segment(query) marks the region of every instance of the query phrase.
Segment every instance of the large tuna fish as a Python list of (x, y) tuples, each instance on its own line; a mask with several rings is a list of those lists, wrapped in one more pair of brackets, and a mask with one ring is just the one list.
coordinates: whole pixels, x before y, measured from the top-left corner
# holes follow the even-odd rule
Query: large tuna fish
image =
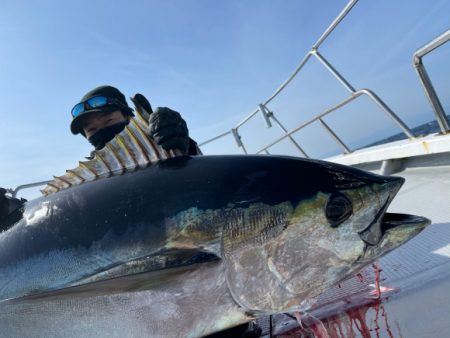
[(403, 182), (402, 178), (379, 176), (348, 167), (320, 161), (268, 156), (204, 156), (174, 158), (160, 161), (148, 167), (121, 175), (85, 183), (30, 201), (0, 226), (0, 337), (83, 337), (87, 336), (142, 337), (196, 337), (225, 329), (265, 314), (298, 310), (301, 302), (317, 295), (418, 234), (430, 222), (423, 217), (385, 213)]

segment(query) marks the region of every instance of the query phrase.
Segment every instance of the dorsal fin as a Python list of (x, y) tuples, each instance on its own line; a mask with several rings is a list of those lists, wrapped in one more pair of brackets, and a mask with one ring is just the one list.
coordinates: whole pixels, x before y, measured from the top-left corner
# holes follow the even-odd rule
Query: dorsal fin
[(54, 176), (54, 180), (49, 183), (41, 192), (45, 195), (47, 195), (87, 182), (107, 177), (119, 175), (141, 168), (145, 167), (160, 160), (174, 157), (182, 154), (178, 151), (172, 151), (168, 152), (160, 147), (147, 135), (148, 123), (148, 114), (144, 114), (140, 109), (136, 109), (136, 116), (131, 118), (128, 124), (123, 131), (115, 136), (104, 148), (94, 151), (93, 155), (93, 159), (79, 162), (79, 166), (73, 169), (67, 170), (65, 175), (61, 176)]

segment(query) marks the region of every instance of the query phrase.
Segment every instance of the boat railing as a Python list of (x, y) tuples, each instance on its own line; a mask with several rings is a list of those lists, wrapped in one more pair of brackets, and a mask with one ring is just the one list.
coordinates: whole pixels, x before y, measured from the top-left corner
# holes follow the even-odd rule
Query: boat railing
[(442, 133), (446, 133), (450, 131), (449, 122), (442, 106), (425, 68), (422, 61), (423, 57), (432, 51), (441, 46), (450, 40), (450, 29), (445, 32), (415, 52), (413, 58), (413, 63), (422, 85), (425, 91), (427, 97), (431, 105), (436, 116), (436, 119), (438, 123)]
[(46, 180), (48, 181), (43, 181), (35, 182), (27, 184), (20, 185), (13, 189), (6, 189), (7, 193), (11, 194), (12, 197), (16, 197), (19, 191), (22, 190), (37, 187), (47, 184), (51, 182), (51, 180)]
[[(368, 89), (356, 90), (334, 66), (319, 52), (319, 48), (339, 24), (348, 14), (359, 0), (350, 0), (339, 14), (327, 28), (308, 52), (294, 71), (269, 98), (257, 106), (255, 110), (230, 130), (200, 143), (200, 147), (230, 135), (234, 138), (238, 147), (242, 149), (245, 154), (249, 153), (238, 130), (249, 121), (259, 114), (261, 114), (268, 128), (277, 125), (283, 133), (281, 137), (271, 142), (256, 152), (270, 154), (269, 148), (287, 138), (303, 156), (308, 157), (308, 155), (298, 141), (292, 135), (311, 124), (318, 122), (338, 145), (345, 155), (354, 151), (347, 145), (343, 141), (331, 127), (322, 119), (327, 115), (346, 105), (364, 94), (379, 107), (400, 129), (409, 139), (414, 137), (412, 130), (372, 91)], [(299, 126), (289, 131), (276, 116), (274, 112), (270, 111), (267, 105), (280, 94), (299, 73), (311, 57), (315, 57), (340, 83), (344, 87), (350, 92), (350, 96), (328, 109), (303, 123)], [(413, 59), (414, 65), (434, 111), (442, 133), (450, 132), (449, 122), (422, 62), (423, 57), (450, 40), (450, 30), (448, 30), (415, 52)], [(18, 186), (14, 189), (7, 189), (8, 193), (15, 197), (20, 190), (41, 186), (51, 181), (42, 181)]]
[[(372, 91), (368, 89), (364, 89), (356, 90), (336, 68), (319, 52), (319, 48), (322, 44), (339, 24), (348, 14), (356, 4), (358, 0), (350, 0), (344, 8), (307, 53), (293, 73), (282, 84), (265, 102), (258, 105), (256, 109), (230, 130), (198, 144), (200, 147), (204, 146), (229, 135), (233, 137), (238, 147), (246, 154), (248, 153), (247, 149), (239, 129), (257, 115), (261, 114), (268, 128), (272, 127), (272, 122), (276, 124), (283, 132), (284, 135), (255, 152), (270, 154), (269, 148), (282, 141), (288, 139), (303, 156), (309, 157), (299, 142), (294, 139), (293, 135), (305, 127), (317, 121), (331, 137), (336, 144), (342, 149), (345, 155), (354, 151), (348, 147), (331, 127), (324, 121), (323, 117), (333, 112), (346, 105), (361, 95), (365, 95), (371, 99), (400, 129), (408, 138), (414, 138), (414, 133), (386, 103)], [(276, 116), (274, 112), (269, 110), (267, 106), (278, 94), (283, 91), (294, 78), (298, 76), (303, 67), (307, 64), (311, 57), (315, 57), (325, 69), (329, 71), (350, 94), (350, 96), (341, 102), (310, 119), (290, 131), (286, 128)], [(437, 119), (441, 127), (442, 132), (445, 133), (449, 131), (449, 124), (443, 109), (429, 79), (421, 61), (423, 56), (445, 43), (450, 39), (450, 30), (443, 34), (422, 48), (414, 54), (414, 63), (424, 86), (426, 92), (435, 110)]]
[[(323, 128), (327, 131), (336, 143), (342, 148), (344, 153), (351, 153), (352, 151), (323, 119), (327, 115), (335, 111), (351, 102), (364, 94), (377, 104), (400, 128), (407, 136), (411, 138), (414, 137), (413, 133), (399, 117), (373, 92), (367, 89), (363, 89), (356, 91), (352, 91), (350, 96), (332, 107), (326, 110), (320, 114), (305, 122), (298, 127), (289, 132), (267, 145), (258, 151), (257, 154), (264, 152), (269, 155), (268, 149), (271, 147), (289, 137), (294, 142), (292, 135), (311, 124), (318, 121)], [(306, 155), (303, 150), (301, 150), (304, 155)], [(274, 115), (269, 115), (270, 117)]]

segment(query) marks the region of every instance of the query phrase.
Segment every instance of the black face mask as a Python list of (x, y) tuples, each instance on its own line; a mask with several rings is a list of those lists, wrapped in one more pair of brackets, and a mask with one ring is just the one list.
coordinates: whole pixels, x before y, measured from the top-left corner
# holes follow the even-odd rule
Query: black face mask
[(115, 135), (121, 132), (125, 127), (128, 123), (128, 121), (123, 121), (99, 130), (87, 140), (94, 146), (96, 150), (102, 149), (105, 145), (105, 144), (113, 139)]

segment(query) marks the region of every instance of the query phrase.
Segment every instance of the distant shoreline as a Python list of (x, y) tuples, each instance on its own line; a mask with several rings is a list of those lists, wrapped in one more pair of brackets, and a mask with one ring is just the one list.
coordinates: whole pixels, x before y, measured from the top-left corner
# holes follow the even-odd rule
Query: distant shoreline
[[(418, 126), (412, 129), (414, 135), (419, 136), (423, 136), (434, 133), (440, 132), (440, 129), (438, 124), (436, 120), (431, 121)], [(360, 149), (369, 147), (383, 144), (400, 140), (406, 139), (408, 137), (403, 133), (400, 133), (396, 134), (386, 138), (367, 145)], [(450, 121), (450, 115), (446, 115), (449, 119)]]

